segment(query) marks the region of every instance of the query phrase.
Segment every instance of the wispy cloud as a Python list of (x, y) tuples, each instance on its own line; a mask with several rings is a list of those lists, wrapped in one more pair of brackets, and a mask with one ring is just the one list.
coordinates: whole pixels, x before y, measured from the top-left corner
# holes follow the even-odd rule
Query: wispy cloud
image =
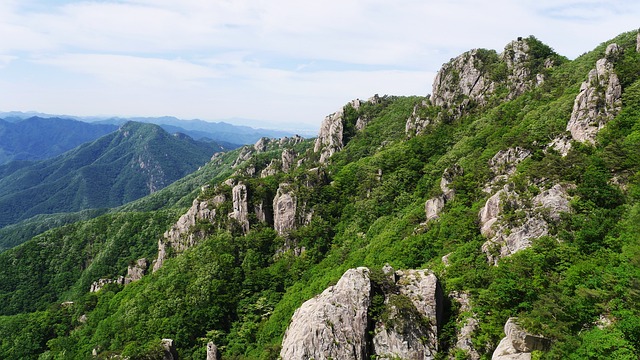
[(304, 121), (317, 126), (324, 116), (352, 98), (369, 96), (376, 93), (425, 95), (430, 92), (432, 78), (443, 62), (473, 47), (491, 48), (500, 51), (504, 45), (518, 36), (534, 35), (568, 57), (574, 57), (621, 32), (637, 28), (640, 5), (629, 1), (497, 0), (493, 1), (469, 0), (438, 1), (434, 0), (328, 0), (320, 2), (277, 0), (264, 1), (246, 0), (119, 0), (87, 1), (4, 0), (0, 4), (0, 76), (0, 92), (12, 94), (0, 98), (0, 108), (8, 109), (74, 113), (73, 108), (83, 112), (134, 114), (139, 115), (163, 113), (185, 117), (217, 118), (234, 117), (256, 117), (278, 121)]

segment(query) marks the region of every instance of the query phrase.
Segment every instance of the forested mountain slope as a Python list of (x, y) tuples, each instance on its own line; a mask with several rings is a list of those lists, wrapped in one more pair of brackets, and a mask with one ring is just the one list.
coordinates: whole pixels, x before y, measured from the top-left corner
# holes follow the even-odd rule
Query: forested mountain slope
[(640, 48), (638, 32), (625, 33), (570, 62), (533, 37), (516, 39), (500, 53), (476, 48), (443, 65), (428, 97), (375, 96), (366, 101), (354, 100), (326, 118), (315, 142), (294, 138), (267, 140), (229, 152), (208, 165), (225, 169), (203, 186), (189, 207), (142, 212), (133, 208), (49, 231), (0, 255), (0, 341), (0, 358), (110, 358), (153, 359), (175, 353), (182, 359), (202, 359), (219, 355), (224, 359), (385, 358), (456, 359), (637, 359), (640, 355), (640, 143)]
[(150, 194), (160, 189), (192, 172), (207, 162), (215, 152), (222, 149), (215, 144), (197, 142), (183, 135), (171, 135), (155, 125), (129, 122), (116, 131), (52, 159), (29, 163), (9, 163), (0, 167), (0, 227), (41, 214), (78, 211), (85, 209), (114, 207)]

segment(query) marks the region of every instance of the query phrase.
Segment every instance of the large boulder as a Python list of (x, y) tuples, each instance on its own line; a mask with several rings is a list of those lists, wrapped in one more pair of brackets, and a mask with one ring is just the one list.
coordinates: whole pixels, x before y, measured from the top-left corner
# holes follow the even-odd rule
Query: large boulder
[(442, 292), (437, 277), (432, 273), (426, 270), (408, 270), (395, 272), (397, 294), (386, 294), (387, 315), (385, 319), (380, 320), (376, 323), (373, 340), (373, 351), (377, 358), (423, 360), (434, 359), (438, 349), (438, 325), (441, 321), (442, 311)]
[[(372, 281), (369, 268), (349, 269), (336, 284), (302, 305), (294, 314), (283, 340), (281, 354), (282, 360), (301, 359), (368, 359), (373, 356), (379, 359), (404, 359), (427, 360), (434, 359), (437, 352), (437, 335), (442, 313), (442, 292), (436, 276), (428, 270), (410, 270), (394, 272), (391, 267), (385, 265), (381, 279)], [(372, 310), (371, 305), (374, 297), (384, 300), (383, 304), (378, 304)]]
[(516, 323), (517, 318), (509, 318), (506, 323), (504, 328), (505, 336), (501, 341), (493, 353), (492, 360), (531, 360), (531, 353), (536, 350), (545, 351), (550, 347), (550, 340), (540, 336), (536, 336), (528, 333)]
[(341, 278), (336, 285), (330, 287), (314, 298), (307, 301), (294, 313), (290, 325), (285, 333), (280, 354), (283, 360), (306, 360), (310, 359), (321, 360), (325, 359), (362, 360), (369, 359), (366, 340), (368, 327), (368, 320), (367, 311), (371, 301), (371, 282), (369, 276), (369, 269), (362, 267), (348, 270)]

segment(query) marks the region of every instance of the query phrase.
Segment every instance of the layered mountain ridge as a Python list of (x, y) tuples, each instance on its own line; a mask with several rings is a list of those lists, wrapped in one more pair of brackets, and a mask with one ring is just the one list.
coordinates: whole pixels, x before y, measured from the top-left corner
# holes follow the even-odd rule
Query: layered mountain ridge
[(78, 211), (85, 209), (114, 207), (155, 192), (160, 189), (192, 172), (209, 160), (211, 156), (222, 148), (214, 144), (199, 143), (186, 136), (170, 135), (156, 125), (129, 122), (112, 133), (51, 159), (34, 162), (10, 163), (0, 167), (0, 227), (41, 214)]
[[(533, 37), (516, 39), (500, 54), (490, 50), (472, 50), (443, 65), (435, 80), (432, 95), (424, 97), (375, 96), (367, 100), (354, 100), (327, 116), (315, 141), (298, 138), (267, 139), (212, 158), (205, 168), (225, 169), (203, 185), (190, 207), (143, 212), (130, 209), (49, 231), (12, 250), (0, 253), (0, 290), (0, 299), (5, 303), (0, 320), (1, 350), (4, 357), (132, 358), (343, 359), (390, 358), (413, 359), (634, 359), (640, 355), (639, 333), (640, 223), (640, 146), (640, 35), (635, 31), (621, 35), (571, 62)], [(14, 330), (26, 321), (32, 325), (20, 333)], [(180, 191), (170, 186), (158, 193)]]

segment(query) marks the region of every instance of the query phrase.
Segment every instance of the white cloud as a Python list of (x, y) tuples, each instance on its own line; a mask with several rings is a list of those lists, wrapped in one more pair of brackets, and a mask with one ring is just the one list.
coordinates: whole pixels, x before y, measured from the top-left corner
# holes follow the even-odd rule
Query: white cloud
[(221, 78), (221, 74), (208, 67), (188, 62), (180, 59), (170, 60), (155, 58), (148, 58), (122, 55), (100, 54), (64, 54), (59, 56), (37, 58), (31, 61), (40, 64), (51, 65), (63, 68), (67, 71), (85, 74), (122, 86), (129, 86), (134, 85), (149, 88), (155, 88), (159, 86), (182, 87), (190, 83), (194, 84), (207, 79)]
[(379, 94), (425, 95), (430, 92), (433, 75), (445, 61), (471, 48), (482, 47), (499, 50), (518, 36), (534, 35), (571, 59), (622, 32), (637, 28), (640, 3), (625, 1), (497, 0), (493, 1), (467, 0), (436, 1), (432, 0), (326, 0), (321, 2), (278, 0), (122, 0), (49, 2), (42, 0), (4, 0), (0, 5), (0, 33), (9, 35), (0, 37), (0, 69), (4, 88), (15, 89), (10, 98), (0, 99), (0, 107), (24, 106), (26, 110), (64, 109), (66, 113), (99, 113), (142, 115), (172, 115), (213, 119), (237, 116), (274, 120), (301, 121), (318, 124), (323, 117), (353, 98)]

